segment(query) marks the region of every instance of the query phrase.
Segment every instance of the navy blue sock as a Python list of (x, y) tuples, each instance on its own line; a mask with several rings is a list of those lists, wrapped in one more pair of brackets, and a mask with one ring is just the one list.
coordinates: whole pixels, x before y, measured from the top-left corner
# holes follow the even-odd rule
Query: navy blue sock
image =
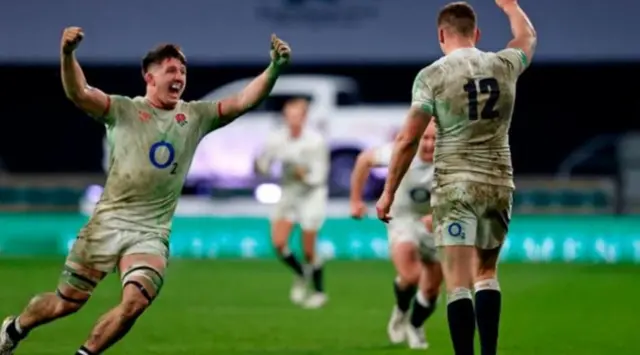
[(28, 332), (24, 330), (19, 331), (17, 328), (16, 323), (18, 319), (16, 318), (8, 325), (6, 330), (7, 334), (11, 340), (15, 342), (19, 342), (20, 341), (26, 337)]
[(294, 271), (294, 273), (300, 277), (304, 277), (304, 273), (303, 270), (302, 265), (291, 251), (287, 250), (285, 250), (280, 255), (280, 259), (288, 266)]
[(415, 328), (420, 328), (433, 313), (435, 311), (437, 302), (437, 295), (429, 299), (424, 302), (423, 297), (419, 291), (413, 301), (413, 307), (411, 315), (410, 320), (411, 325)]
[(476, 317), (481, 347), (481, 355), (497, 355), (497, 349), (499, 330), (499, 326), (501, 310), (501, 293), (497, 281), (493, 280), (488, 280), (483, 282), (486, 288), (480, 288), (476, 287), (475, 302)]
[(476, 321), (474, 311), (474, 307), (470, 290), (463, 288), (458, 288), (449, 297), (447, 308), (447, 312), (450, 335), (453, 345), (455, 355), (474, 355), (474, 342)]
[(322, 264), (318, 264), (320, 265), (314, 265), (312, 268), (312, 285), (314, 290), (321, 293), (324, 292), (324, 285), (323, 270), (324, 268)]
[(398, 284), (397, 278), (394, 282), (394, 292), (396, 300), (396, 304), (399, 310), (403, 312), (407, 312), (409, 310), (411, 303), (416, 291), (416, 287), (412, 285), (402, 289)]

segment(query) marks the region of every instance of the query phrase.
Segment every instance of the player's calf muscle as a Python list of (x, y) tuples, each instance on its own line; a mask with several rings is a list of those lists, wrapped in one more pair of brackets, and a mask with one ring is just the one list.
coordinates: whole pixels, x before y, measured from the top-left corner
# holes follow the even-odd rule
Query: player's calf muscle
[(55, 293), (44, 293), (33, 298), (22, 313), (19, 318), (21, 328), (27, 331), (36, 327), (73, 313), (79, 310), (83, 306), (80, 304), (67, 302), (58, 297)]
[(61, 276), (59, 285), (55, 293), (44, 293), (33, 298), (29, 303), (19, 318), (21, 327), (28, 330), (38, 326), (73, 313), (79, 310), (89, 298), (93, 290), (101, 277), (99, 277), (95, 280), (80, 274), (79, 267), (66, 265), (65, 270)]
[(483, 280), (496, 278), (497, 274), (497, 265), (501, 248), (502, 247), (497, 248), (488, 250), (477, 249), (476, 261), (475, 270), (474, 280), (475, 282)]

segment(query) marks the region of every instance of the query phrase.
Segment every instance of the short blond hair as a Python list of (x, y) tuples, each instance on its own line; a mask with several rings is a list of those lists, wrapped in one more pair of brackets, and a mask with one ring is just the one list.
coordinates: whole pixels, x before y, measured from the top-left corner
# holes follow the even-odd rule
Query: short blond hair
[(459, 34), (465, 37), (472, 37), (475, 32), (477, 24), (477, 16), (472, 6), (466, 2), (462, 1), (450, 3), (441, 9), (438, 15), (437, 24), (439, 28), (444, 28)]

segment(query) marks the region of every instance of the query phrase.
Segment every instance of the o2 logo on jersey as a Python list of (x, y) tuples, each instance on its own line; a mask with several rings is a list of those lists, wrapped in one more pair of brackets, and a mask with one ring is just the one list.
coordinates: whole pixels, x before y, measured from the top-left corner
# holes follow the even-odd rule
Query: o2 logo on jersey
[(425, 203), (429, 201), (431, 196), (429, 190), (424, 188), (415, 188), (409, 191), (409, 193), (412, 200), (416, 203)]
[(450, 236), (455, 238), (459, 238), (464, 240), (466, 236), (464, 232), (461, 224), (457, 222), (453, 222), (447, 227), (447, 231)]
[(152, 165), (158, 169), (165, 169), (170, 168), (170, 174), (174, 175), (177, 171), (178, 165), (175, 161), (176, 155), (175, 149), (171, 143), (164, 141), (160, 141), (151, 145), (149, 152), (149, 159)]

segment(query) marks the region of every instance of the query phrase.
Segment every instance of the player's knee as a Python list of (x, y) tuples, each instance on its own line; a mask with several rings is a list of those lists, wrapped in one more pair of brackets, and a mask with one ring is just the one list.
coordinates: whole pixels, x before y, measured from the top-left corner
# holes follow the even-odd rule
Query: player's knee
[(121, 307), (122, 307), (123, 316), (130, 318), (139, 316), (153, 301), (157, 296), (163, 284), (163, 275), (152, 267), (145, 265), (133, 265), (127, 272), (122, 275), (123, 294)]
[(122, 315), (125, 319), (134, 319), (138, 317), (148, 308), (151, 303), (151, 300), (137, 290), (135, 290), (135, 287), (126, 287), (123, 296), (120, 307), (121, 307)]
[(81, 309), (88, 300), (97, 285), (99, 280), (95, 280), (82, 274), (69, 266), (66, 266), (64, 272), (61, 277), (59, 285), (56, 291), (57, 301), (55, 309), (55, 313), (58, 317), (70, 314), (76, 312)]
[(419, 265), (415, 266), (408, 262), (407, 264), (397, 268), (398, 276), (402, 284), (411, 285), (416, 285), (419, 283), (421, 272)]
[(58, 298), (55, 309), (54, 313), (55, 317), (61, 317), (72, 314), (80, 310), (86, 303), (86, 301), (80, 302), (71, 302)]

